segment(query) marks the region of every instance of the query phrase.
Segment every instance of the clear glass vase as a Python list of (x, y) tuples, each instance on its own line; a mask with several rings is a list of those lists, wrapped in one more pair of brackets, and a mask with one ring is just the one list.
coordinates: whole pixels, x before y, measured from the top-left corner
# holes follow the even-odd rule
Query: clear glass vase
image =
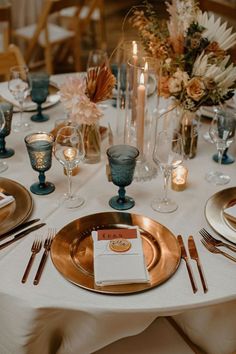
[(92, 124), (90, 125), (86, 124), (82, 124), (80, 127), (83, 138), (85, 151), (85, 156), (84, 161), (85, 163), (92, 164), (100, 162), (101, 158), (101, 137), (99, 129), (99, 124)]

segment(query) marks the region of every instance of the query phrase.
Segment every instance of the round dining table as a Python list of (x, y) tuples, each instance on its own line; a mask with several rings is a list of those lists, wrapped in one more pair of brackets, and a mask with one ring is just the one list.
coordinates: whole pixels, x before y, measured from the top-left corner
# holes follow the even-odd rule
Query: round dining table
[[(158, 213), (152, 209), (151, 204), (154, 197), (163, 195), (163, 180), (160, 173), (153, 179), (143, 182), (134, 181), (127, 188), (128, 194), (134, 198), (135, 206), (127, 212), (147, 217), (164, 226), (176, 236), (182, 235), (186, 248), (189, 235), (193, 236), (195, 241), (208, 287), (208, 291), (204, 293), (195, 261), (189, 259), (199, 291), (193, 293), (186, 268), (185, 262), (181, 260), (174, 274), (164, 282), (146, 291), (134, 293), (114, 295), (91, 291), (69, 281), (58, 271), (49, 256), (38, 286), (32, 283), (40, 260), (37, 256), (26, 283), (22, 284), (21, 279), (31, 254), (31, 244), (38, 233), (45, 239), (49, 228), (55, 228), (58, 232), (67, 224), (82, 217), (102, 212), (110, 212), (114, 211), (109, 205), (109, 200), (117, 191), (117, 187), (107, 179), (106, 170), (107, 161), (106, 150), (110, 143), (106, 135), (102, 142), (102, 157), (100, 162), (95, 164), (80, 163), (79, 173), (73, 177), (73, 190), (86, 200), (81, 208), (66, 209), (58, 202), (67, 189), (67, 179), (59, 162), (53, 157), (51, 169), (46, 172), (46, 180), (55, 184), (55, 191), (47, 195), (36, 195), (31, 193), (33, 204), (31, 219), (38, 218), (47, 225), (0, 251), (0, 316), (1, 320), (0, 339), (0, 353), (5, 354), (63, 354), (92, 353), (119, 339), (142, 332), (159, 316), (172, 316), (189, 338), (207, 353), (216, 354), (230, 354), (236, 350), (236, 263), (218, 254), (211, 253), (202, 245), (199, 230), (204, 228), (221, 239), (209, 224), (205, 214), (205, 206), (208, 200), (219, 191), (236, 186), (235, 164), (220, 166), (232, 177), (227, 186), (217, 186), (206, 181), (205, 174), (217, 166), (212, 157), (216, 150), (215, 146), (203, 138), (210, 124), (204, 122), (200, 125), (197, 153), (193, 159), (185, 160), (184, 164), (188, 170), (187, 188), (183, 191), (169, 190), (169, 195), (178, 203), (178, 209), (172, 213)], [(28, 132), (12, 132), (6, 139), (6, 146), (15, 149), (15, 155), (5, 160), (9, 167), (0, 177), (10, 179), (24, 186), (29, 192), (31, 184), (37, 181), (37, 172), (32, 169), (24, 140), (26, 135), (33, 132), (51, 132), (57, 120), (65, 118), (65, 111), (61, 102), (44, 109), (49, 116), (48, 122), (37, 123), (29, 120), (33, 112), (24, 112), (24, 116), (31, 124)], [(100, 125), (111, 128), (115, 138), (118, 119), (123, 119), (125, 113), (118, 110), (108, 101), (104, 107)], [(60, 84), (69, 74), (50, 77), (52, 81)], [(236, 143), (230, 146), (230, 153), (236, 156)], [(0, 83), (0, 96), (7, 87)], [(20, 115), (16, 111), (13, 115), (13, 122)], [(20, 205), (23, 210), (26, 205)], [(158, 346), (158, 332), (156, 338)]]

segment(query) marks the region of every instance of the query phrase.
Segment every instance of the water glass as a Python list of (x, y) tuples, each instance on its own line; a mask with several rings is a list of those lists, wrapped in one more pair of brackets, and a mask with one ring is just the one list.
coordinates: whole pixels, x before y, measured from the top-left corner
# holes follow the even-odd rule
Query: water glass
[(6, 148), (6, 143), (5, 139), (9, 134), (10, 136), (12, 120), (13, 110), (13, 106), (11, 103), (5, 102), (1, 102), (0, 104), (0, 108), (2, 111), (5, 117), (5, 124), (4, 128), (0, 131), (0, 158), (8, 158), (14, 155), (15, 152), (14, 149), (10, 148)]
[(32, 121), (39, 122), (43, 122), (48, 120), (49, 116), (45, 114), (42, 113), (42, 105), (46, 100), (49, 93), (49, 75), (45, 73), (38, 73), (34, 74), (30, 74), (31, 91), (31, 100), (37, 104), (37, 114), (34, 114), (31, 118)]

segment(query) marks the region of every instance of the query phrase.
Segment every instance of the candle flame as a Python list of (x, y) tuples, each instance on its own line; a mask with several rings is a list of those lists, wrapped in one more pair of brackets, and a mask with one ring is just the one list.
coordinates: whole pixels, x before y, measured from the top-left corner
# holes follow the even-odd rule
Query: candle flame
[(75, 148), (68, 148), (63, 151), (64, 156), (67, 161), (73, 161), (75, 159), (77, 152)]
[(143, 85), (144, 85), (144, 75), (145, 74), (141, 73), (140, 78), (140, 84)]
[(133, 55), (135, 55), (136, 57), (138, 50), (136, 41), (134, 41), (132, 42), (133, 48)]

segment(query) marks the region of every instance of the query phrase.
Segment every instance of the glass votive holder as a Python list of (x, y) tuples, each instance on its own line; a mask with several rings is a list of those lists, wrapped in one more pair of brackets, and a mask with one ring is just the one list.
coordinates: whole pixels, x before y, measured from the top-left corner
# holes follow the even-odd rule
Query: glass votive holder
[(9, 134), (10, 136), (12, 120), (13, 110), (13, 106), (11, 103), (5, 102), (1, 102), (0, 104), (0, 108), (2, 111), (4, 115), (5, 119), (5, 124), (4, 128), (0, 131), (0, 158), (8, 158), (14, 155), (15, 151), (11, 148), (6, 148), (6, 144), (5, 139)]
[(187, 184), (188, 169), (185, 166), (181, 165), (172, 171), (171, 180), (171, 188), (176, 191), (182, 191), (186, 188)]
[(51, 168), (52, 158), (52, 150), (54, 142), (54, 135), (42, 132), (37, 132), (39, 133), (34, 133), (29, 135), (25, 137), (25, 142), (29, 156), (31, 165), (33, 169), (39, 173), (38, 177), (39, 181), (31, 185), (30, 189), (32, 193), (39, 195), (45, 195), (50, 193), (55, 190), (54, 184), (50, 182), (46, 182), (45, 172)]

